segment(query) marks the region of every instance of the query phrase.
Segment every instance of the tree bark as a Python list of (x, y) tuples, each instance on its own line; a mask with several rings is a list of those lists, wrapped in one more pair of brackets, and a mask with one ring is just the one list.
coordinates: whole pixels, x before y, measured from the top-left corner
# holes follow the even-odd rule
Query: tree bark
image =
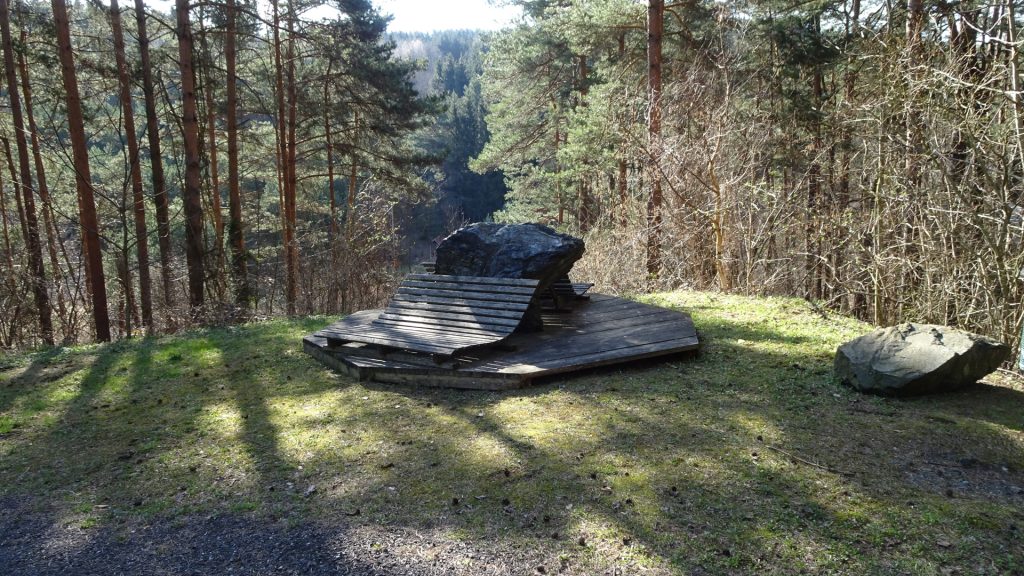
[(239, 178), (237, 120), (238, 100), (237, 102), (236, 39), (237, 33), (235, 0), (226, 0), (226, 34), (225, 38), (226, 80), (226, 91), (227, 107), (226, 116), (229, 194), (229, 212), (228, 233), (232, 254), (232, 269), (234, 278), (235, 300), (240, 307), (249, 308), (249, 290)]
[(627, 224), (627, 162), (621, 158), (618, 162), (618, 169), (617, 186), (619, 198), (619, 221), (620, 227), (625, 228)]
[(558, 153), (561, 139), (559, 119), (556, 113), (552, 118), (555, 123), (554, 130), (554, 139), (553, 158), (555, 182), (556, 200), (558, 208), (557, 219), (557, 223), (560, 225), (564, 223), (564, 215), (565, 209), (564, 204), (564, 200), (561, 187), (560, 169), (558, 159)]
[[(805, 249), (806, 255), (807, 293), (810, 298), (821, 299), (823, 295), (823, 271), (821, 243), (821, 217), (827, 205), (823, 198), (823, 173), (821, 162), (824, 147), (820, 120), (816, 115), (813, 124), (813, 134), (807, 180), (808, 191), (807, 196), (805, 231)], [(821, 110), (824, 98), (824, 78), (820, 65), (815, 64), (811, 74), (811, 92), (814, 109)], [(815, 33), (820, 34), (820, 18), (814, 18)]]
[[(9, 232), (7, 206), (6, 196), (3, 187), (3, 179), (0, 175), (0, 223), (2, 223), (2, 232), (5, 250), (5, 259), (8, 269), (8, 279), (12, 284), (14, 280), (14, 264), (12, 247)], [(1, 175), (3, 170), (0, 170)]]
[(921, 146), (920, 113), (914, 108), (917, 104), (914, 97), (914, 91), (920, 89), (918, 85), (920, 73), (916, 70), (921, 58), (921, 35), (924, 17), (923, 0), (907, 0), (906, 39), (906, 70), (907, 92), (905, 97), (906, 115), (906, 139), (905, 174), (908, 188), (917, 185), (919, 180), (919, 168), (917, 158)]
[(185, 185), (183, 195), (184, 210), (186, 219), (185, 235), (190, 307), (195, 311), (204, 304), (204, 274), (202, 233), (201, 176), (199, 138), (199, 128), (192, 60), (192, 35), (190, 25), (188, 0), (176, 0), (178, 52), (181, 77), (182, 117), (185, 164)]
[(327, 71), (325, 77), (323, 93), (324, 122), (327, 170), (327, 178), (331, 220), (329, 230), (329, 243), (333, 249), (338, 230), (337, 225), (337, 213), (334, 185), (334, 171), (332, 134), (330, 110), (330, 95), (329, 90), (333, 61), (329, 59)]
[(288, 248), (290, 241), (286, 202), (288, 177), (287, 154), (286, 101), (284, 82), (284, 71), (281, 50), (280, 25), (280, 18), (278, 0), (271, 0), (273, 14), (272, 21), (277, 113), (276, 125), (277, 147), (276, 153), (279, 200), (284, 259), (287, 277), (290, 266), (290, 256)]
[(51, 0), (56, 30), (58, 52), (66, 100), (69, 136), (71, 140), (77, 192), (79, 197), (80, 221), (85, 236), (83, 242), (86, 250), (87, 272), (92, 295), (93, 315), (97, 341), (110, 341), (109, 317), (101, 248), (100, 231), (90, 174), (88, 151), (71, 41), (68, 13), (64, 0)]
[(136, 238), (136, 252), (139, 270), (139, 283), (142, 323), (147, 329), (151, 329), (153, 322), (150, 272), (149, 267), (148, 238), (140, 157), (131, 94), (131, 83), (125, 53), (124, 40), (120, 9), (116, 0), (111, 0), (110, 11), (116, 64), (118, 71), (120, 90), (120, 98), (125, 127), (125, 135), (129, 156), (129, 163), (132, 192), (134, 222)]
[(11, 113), (19, 159), (20, 189), (22, 193), (25, 216), (28, 257), (32, 280), (32, 290), (38, 317), (41, 338), (47, 345), (53, 345), (53, 334), (52, 317), (35, 207), (34, 190), (30, 166), (29, 153), (16, 73), (12, 36), (10, 26), (10, 14), (8, 0), (0, 0), (0, 34), (2, 38), (4, 63)]
[(347, 237), (351, 239), (351, 232), (354, 225), (354, 212), (357, 195), (358, 175), (358, 158), (356, 152), (359, 135), (359, 115), (357, 111), (353, 111), (353, 124), (351, 140), (352, 142), (352, 152), (350, 153), (351, 163), (349, 177), (345, 219)]
[(28, 241), (26, 220), (22, 197), (19, 193), (18, 169), (15, 164), (13, 157), (9, 140), (7, 136), (0, 137), (3, 147), (12, 189), (13, 189), (18, 220), (18, 227), (23, 242), (27, 247)]
[[(66, 318), (66, 308), (62, 288), (62, 274), (56, 248), (58, 237), (55, 225), (53, 204), (49, 193), (39, 140), (39, 135), (33, 111), (31, 83), (26, 55), (22, 52), (19, 56), (19, 67), (25, 111), (36, 176), (37, 191), (41, 201), (44, 226), (47, 239), (47, 248), (57, 300), (57, 306), (61, 318)], [(26, 47), (28, 43), (27, 33), (24, 27), (21, 32), (21, 44)]]
[(296, 125), (297, 109), (296, 94), (294, 29), (295, 13), (293, 0), (288, 0), (288, 33), (286, 59), (287, 93), (288, 107), (286, 165), (285, 199), (287, 267), (286, 290), (287, 311), (289, 315), (295, 314), (296, 310), (299, 257), (296, 239), (296, 194), (297, 182), (296, 159)]
[(214, 277), (218, 295), (223, 297), (224, 249), (224, 223), (221, 204), (216, 126), (216, 111), (214, 95), (214, 84), (211, 76), (212, 58), (207, 37), (209, 31), (204, 26), (202, 33), (202, 49), (205, 58), (203, 91), (205, 100), (208, 155), (209, 162), (208, 166), (210, 186), (210, 208), (213, 214), (213, 223), (215, 235), (215, 243), (214, 254), (216, 265)]
[(161, 279), (164, 303), (169, 309), (173, 304), (172, 271), (172, 249), (170, 241), (170, 223), (168, 202), (161, 150), (159, 123), (156, 108), (155, 92), (146, 26), (146, 18), (143, 0), (135, 0), (135, 10), (138, 33), (138, 39), (147, 124), (147, 134), (151, 167), (151, 174), (161, 266)]
[(647, 234), (647, 258), (646, 267), (649, 276), (654, 279), (660, 276), (662, 267), (661, 254), (662, 196), (662, 184), (660, 170), (662, 152), (661, 133), (662, 55), (664, 0), (649, 0), (647, 29), (648, 35), (647, 49), (648, 55), (648, 90), (649, 106), (648, 115), (649, 175), (651, 187), (647, 210), (648, 229)]
[[(619, 207), (619, 221), (622, 228), (627, 227), (627, 163), (624, 157), (620, 156), (618, 163), (618, 178), (617, 183), (620, 206)], [(620, 32), (618, 39), (618, 57), (620, 61), (625, 57), (625, 32)]]
[[(577, 185), (578, 199), (578, 205), (577, 220), (581, 234), (585, 234), (590, 228), (593, 222), (594, 213), (592, 203), (591, 185), (587, 175), (581, 175)], [(583, 107), (587, 105), (589, 66), (585, 55), (577, 55), (577, 87), (579, 94), (577, 106)]]

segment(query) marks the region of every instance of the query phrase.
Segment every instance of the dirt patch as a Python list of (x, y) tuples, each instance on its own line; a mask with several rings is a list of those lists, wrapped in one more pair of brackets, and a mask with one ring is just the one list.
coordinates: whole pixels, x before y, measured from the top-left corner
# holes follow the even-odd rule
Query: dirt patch
[(910, 483), (922, 489), (952, 497), (975, 498), (994, 500), (1006, 500), (1024, 503), (1024, 473), (1005, 464), (984, 462), (973, 457), (949, 453), (935, 453), (927, 455), (923, 460), (904, 462), (902, 467)]
[[(112, 519), (110, 525), (84, 529), (78, 522), (63, 520), (29, 502), (10, 499), (0, 500), (0, 562), (5, 576), (90, 575), (115, 574), (175, 575), (208, 574), (257, 575), (334, 575), (373, 576), (489, 574), (529, 574), (543, 563), (536, 552), (506, 549), (499, 544), (486, 549), (436, 533), (397, 528), (335, 525), (307, 522), (293, 524), (285, 520), (274, 522), (243, 514), (208, 517), (189, 517), (149, 521)], [(557, 572), (558, 563), (549, 563), (548, 572)]]

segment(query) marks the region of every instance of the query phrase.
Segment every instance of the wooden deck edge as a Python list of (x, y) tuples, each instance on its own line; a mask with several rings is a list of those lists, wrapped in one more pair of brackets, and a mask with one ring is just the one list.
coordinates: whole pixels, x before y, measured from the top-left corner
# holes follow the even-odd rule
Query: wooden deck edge
[(627, 357), (616, 357), (590, 362), (583, 366), (560, 366), (523, 374), (517, 373), (489, 373), (417, 367), (402, 368), (392, 367), (360, 367), (345, 361), (343, 354), (325, 349), (308, 337), (304, 339), (304, 351), (334, 370), (362, 381), (370, 380), (383, 383), (491, 391), (515, 390), (529, 386), (533, 381), (576, 372), (584, 372), (594, 369), (641, 360), (647, 360), (698, 352), (701, 347), (699, 340), (694, 337), (691, 344), (652, 351)]
[(628, 357), (616, 357), (590, 362), (583, 366), (576, 365), (542, 369), (536, 372), (532, 372), (527, 375), (531, 380), (544, 378), (574, 372), (583, 372), (593, 369), (622, 364), (627, 364), (631, 362), (700, 352), (701, 344), (695, 336), (694, 343), (689, 345), (676, 347), (633, 355)]
[(369, 376), (364, 369), (346, 362), (338, 356), (328, 351), (326, 347), (326, 342), (316, 342), (325, 339), (314, 336), (307, 336), (303, 338), (303, 351), (331, 369), (354, 378), (359, 381), (365, 381)]
[(443, 368), (431, 368), (415, 366), (401, 367), (369, 367), (359, 366), (347, 360), (342, 352), (328, 349), (323, 338), (307, 335), (303, 340), (303, 351), (335, 371), (362, 381), (372, 380), (376, 382), (467, 389), (497, 391), (521, 388), (527, 385), (535, 375), (469, 372), (461, 372)]
[[(648, 334), (645, 342), (614, 342), (610, 348), (598, 347), (589, 353), (563, 357), (559, 355), (541, 354), (539, 358), (524, 358), (514, 363), (523, 364), (506, 372), (497, 366), (485, 368), (477, 362), (489, 363), (505, 355), (496, 351), (493, 360), (486, 356), (465, 359), (460, 368), (453, 365), (435, 365), (429, 362), (409, 362), (385, 356), (378, 358), (328, 346), (327, 334), (316, 333), (303, 337), (303, 351), (329, 368), (360, 381), (372, 380), (376, 382), (416, 386), (499, 391), (523, 388), (535, 382), (576, 373), (589, 374), (593, 369), (618, 365), (628, 366), (631, 362), (679, 356), (698, 352), (704, 344), (699, 338), (688, 314), (677, 312), (684, 329), (679, 336), (666, 338), (667, 334)], [(652, 306), (624, 301), (607, 303), (609, 310), (594, 315), (598, 318), (619, 316), (622, 306), (663, 310)], [(627, 330), (628, 326), (584, 334), (579, 338), (605, 337), (619, 330)], [(599, 303), (619, 299), (596, 294)], [(540, 344), (559, 347), (558, 338)], [(650, 326), (635, 326), (637, 330), (649, 330)]]

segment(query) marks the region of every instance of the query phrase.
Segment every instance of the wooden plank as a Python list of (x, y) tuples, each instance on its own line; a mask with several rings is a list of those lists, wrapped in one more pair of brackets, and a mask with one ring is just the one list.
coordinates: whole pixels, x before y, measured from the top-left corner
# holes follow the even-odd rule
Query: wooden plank
[(427, 302), (411, 302), (400, 300), (392, 300), (388, 306), (388, 310), (401, 309), (404, 314), (406, 310), (429, 312), (463, 314), (475, 317), (498, 318), (519, 322), (522, 316), (522, 311), (501, 310), (476, 306), (453, 306), (434, 304)]
[(503, 365), (520, 364), (535, 365), (540, 362), (550, 361), (562, 358), (567, 358), (654, 342), (670, 340), (696, 336), (695, 332), (688, 332), (689, 326), (678, 321), (669, 321), (642, 327), (635, 326), (590, 332), (579, 331), (559, 339), (559, 346), (538, 346), (509, 355), (500, 361)]
[(576, 296), (585, 296), (588, 291), (594, 286), (594, 283), (572, 283), (571, 286)]
[(409, 287), (431, 289), (439, 289), (461, 291), (469, 291), (489, 293), (526, 295), (532, 297), (535, 291), (535, 287), (497, 285), (489, 284), (479, 284), (444, 282), (433, 282), (410, 280), (405, 280), (400, 285), (404, 287)]
[[(385, 320), (376, 324), (368, 333), (385, 334), (389, 337), (407, 341), (409, 346), (418, 346), (418, 342), (428, 345), (439, 344), (443, 346), (457, 349), (465, 346), (473, 346), (497, 341), (506, 338), (509, 334), (501, 334), (474, 332), (461, 328), (445, 328), (434, 326), (392, 323)], [(358, 334), (347, 332), (351, 337), (349, 341), (358, 342)]]
[(405, 323), (394, 323), (383, 319), (374, 328), (388, 329), (412, 336), (420, 340), (428, 342), (443, 338), (460, 340), (462, 344), (470, 345), (498, 341), (508, 336), (508, 334), (474, 332), (464, 328), (445, 328), (436, 326), (420, 325)]
[(672, 311), (647, 308), (624, 308), (626, 309), (613, 310), (585, 316), (581, 319), (584, 324), (591, 326), (607, 323), (618, 323), (624, 320), (631, 320), (630, 324), (634, 324), (638, 321), (649, 321), (654, 318), (661, 317), (671, 318), (680, 317), (680, 314)]
[(406, 321), (445, 326), (453, 326), (479, 329), (488, 331), (511, 332), (519, 325), (518, 321), (500, 318), (487, 319), (489, 318), (475, 319), (471, 316), (464, 316), (442, 313), (433, 313), (429, 311), (406, 311), (399, 309), (389, 309), (379, 316), (378, 320)]
[(682, 316), (680, 312), (672, 310), (635, 304), (623, 306), (607, 306), (596, 309), (586, 311), (582, 316), (585, 320), (592, 321), (617, 315), (626, 314), (667, 314), (671, 315)]
[(399, 326), (382, 323), (362, 328), (356, 330), (340, 330), (324, 331), (329, 337), (340, 338), (340, 334), (347, 334), (347, 340), (354, 342), (361, 342), (360, 335), (364, 333), (370, 335), (408, 341), (411, 345), (422, 342), (426, 345), (439, 345), (445, 347), (457, 347), (461, 345), (475, 345), (481, 341), (498, 339), (504, 337), (500, 335), (477, 333), (453, 332), (441, 332), (434, 327), (416, 326)]
[(429, 319), (419, 319), (410, 317), (398, 320), (391, 318), (381, 318), (374, 321), (374, 325), (396, 330), (403, 330), (406, 326), (417, 329), (422, 332), (428, 332), (441, 334), (450, 333), (454, 335), (462, 335), (478, 337), (488, 337), (496, 339), (502, 338), (512, 333), (515, 328), (505, 327), (501, 329), (490, 329), (482, 327), (464, 326), (447, 323), (431, 323)]
[(397, 293), (392, 298), (392, 302), (398, 301), (400, 302), (423, 303), (454, 306), (462, 306), (483, 309), (487, 309), (511, 311), (525, 311), (529, 306), (529, 302), (485, 301), (446, 297), (437, 297)]
[(323, 336), (333, 345), (352, 342), (364, 344), (374, 344), (388, 346), (395, 348), (406, 349), (436, 353), (441, 353), (467, 345), (475, 345), (474, 343), (462, 339), (440, 338), (425, 339), (424, 335), (411, 332), (397, 333), (385, 329), (380, 326), (373, 329), (364, 329), (356, 332), (340, 331), (322, 331)]
[(661, 356), (681, 353), (695, 350), (699, 348), (699, 340), (695, 337), (690, 337), (649, 343), (603, 351), (565, 358), (547, 360), (527, 365), (521, 364), (510, 366), (497, 370), (498, 374), (530, 374), (532, 378), (570, 370), (583, 370), (613, 363), (638, 360)]
[[(452, 355), (459, 347), (436, 345), (429, 345), (422, 342), (395, 339), (390, 337), (380, 336), (370, 333), (366, 333), (352, 336), (358, 338), (359, 343), (371, 344), (390, 347), (407, 350), (411, 350), (444, 355)], [(334, 337), (328, 335), (327, 339), (330, 344), (332, 340), (344, 341), (355, 341), (345, 334), (339, 334)]]
[(407, 331), (397, 330), (380, 326), (373, 326), (350, 330), (327, 329), (320, 332), (329, 339), (363, 343), (367, 343), (439, 353), (443, 350), (456, 350), (463, 345), (475, 345), (479, 339), (467, 336), (444, 335), (433, 332), (428, 334), (412, 330)]
[(484, 284), (497, 285), (520, 286), (536, 287), (540, 280), (533, 279), (478, 277), (430, 274), (409, 274), (406, 278), (410, 280), (419, 280), (432, 281), (437, 280), (447, 282)]
[(424, 301), (423, 298), (444, 298), (466, 302), (484, 301), (510, 303), (529, 303), (532, 299), (532, 295), (520, 294), (500, 294), (457, 290), (427, 289), (402, 286), (398, 288), (396, 294), (415, 296), (418, 301)]
[(442, 369), (455, 370), (461, 363), (453, 356), (441, 359), (437, 354), (430, 355), (409, 351), (389, 349), (384, 351), (379, 346), (361, 344), (357, 346), (349, 345), (328, 349), (329, 353), (342, 357), (349, 363), (360, 367), (397, 368), (404, 370), (419, 368)]
[[(483, 328), (451, 327), (405, 322), (410, 326), (409, 335), (419, 339), (434, 337), (441, 339), (454, 341), (471, 340), (477, 341), (481, 338), (496, 339), (504, 338), (509, 332), (504, 329), (498, 330), (490, 330)], [(371, 332), (388, 331), (390, 335), (398, 335), (405, 331), (402, 324), (389, 320), (375, 319), (369, 323), (361, 323), (357, 325), (335, 324), (317, 333), (322, 334), (326, 337), (343, 333), (349, 335), (348, 340), (357, 342), (359, 334), (365, 331)]]

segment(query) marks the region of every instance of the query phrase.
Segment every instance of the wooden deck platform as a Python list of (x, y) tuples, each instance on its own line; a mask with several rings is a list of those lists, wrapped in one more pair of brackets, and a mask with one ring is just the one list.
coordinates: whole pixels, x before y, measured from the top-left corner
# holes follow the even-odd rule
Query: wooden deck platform
[[(330, 346), (327, 337), (332, 328), (305, 337), (303, 343), (305, 351), (329, 367), (362, 380), (434, 386), (494, 390), (519, 388), (540, 377), (696, 350), (699, 346), (695, 328), (688, 314), (600, 294), (592, 294), (589, 301), (582, 301), (572, 312), (557, 312), (544, 315), (544, 332), (514, 334), (498, 346), (440, 360), (427, 354), (383, 350), (378, 347), (352, 343)], [(379, 316), (380, 310), (358, 312), (345, 319), (349, 330), (354, 323), (363, 322), (368, 326)]]

